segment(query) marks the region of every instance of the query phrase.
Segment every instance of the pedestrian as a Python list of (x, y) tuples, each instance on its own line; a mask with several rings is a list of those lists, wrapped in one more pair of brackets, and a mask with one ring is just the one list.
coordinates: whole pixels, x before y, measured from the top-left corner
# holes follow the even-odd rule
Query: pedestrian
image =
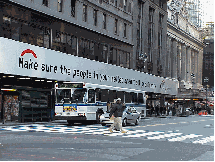
[(126, 105), (123, 103), (122, 103), (120, 98), (118, 98), (116, 102), (113, 106), (110, 112), (109, 117), (111, 118), (113, 114), (114, 118), (114, 123), (110, 126), (109, 130), (112, 134), (113, 130), (113, 127), (116, 127), (117, 123), (120, 129), (121, 133), (126, 133), (126, 131), (122, 129), (122, 118), (121, 120), (123, 113), (124, 109), (125, 111)]
[(159, 109), (158, 105), (155, 106), (156, 116), (159, 116)]

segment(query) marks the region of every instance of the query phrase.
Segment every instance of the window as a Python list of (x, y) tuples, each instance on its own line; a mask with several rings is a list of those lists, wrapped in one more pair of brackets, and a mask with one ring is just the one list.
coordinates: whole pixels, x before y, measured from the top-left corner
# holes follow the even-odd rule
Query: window
[(159, 67), (161, 67), (160, 63), (161, 59), (162, 45), (162, 40), (163, 34), (162, 36), (163, 28), (162, 29), (163, 17), (165, 17), (161, 14), (159, 14), (159, 19), (158, 34), (158, 64), (157, 64), (159, 68), (159, 76), (161, 72), (161, 68)]
[(149, 62), (153, 61), (152, 60), (152, 52), (151, 48), (153, 47), (153, 38), (154, 24), (153, 20), (154, 16), (153, 18), (154, 14), (154, 10), (153, 8), (149, 8), (149, 21), (148, 36), (148, 48)]
[(88, 103), (95, 103), (95, 90), (93, 89), (89, 89), (88, 92)]
[(118, 21), (119, 20), (115, 19), (115, 31), (114, 29), (115, 33), (116, 35), (117, 33), (117, 29)]
[(58, 0), (58, 12), (62, 12), (63, 2), (62, 1), (64, 0)]
[(126, 29), (127, 31), (126, 27), (127, 29), (127, 24), (125, 22), (124, 25), (124, 37), (126, 37)]
[(47, 7), (48, 7), (48, 0), (43, 0), (42, 4)]
[[(69, 103), (70, 97), (71, 99), (71, 90), (69, 89), (58, 89), (56, 90), (57, 98), (57, 103), (61, 103), (66, 102), (64, 103)], [(69, 100), (68, 99), (69, 97)]]
[(117, 49), (113, 49), (113, 55), (112, 60), (113, 58), (112, 63), (113, 65), (117, 65)]
[(131, 93), (125, 92), (125, 103), (131, 103), (132, 99), (132, 97)]
[(127, 0), (123, 0), (124, 6), (124, 11), (126, 11), (127, 5)]
[(104, 62), (106, 63), (107, 61), (107, 50), (108, 46), (106, 44), (102, 44), (102, 53), (101, 51), (102, 59), (99, 61)]
[(164, 4), (162, 0), (159, 0), (159, 5), (162, 9)]
[(86, 22), (87, 22), (87, 6), (85, 5), (83, 5), (83, 21)]
[(115, 5), (117, 8), (117, 0), (115, 0)]
[(20, 40), (20, 36), (21, 24), (20, 22), (14, 19), (12, 19), (11, 22), (11, 38), (14, 40), (19, 41)]
[(120, 0), (119, 7), (123, 8), (123, 1), (125, 0)]
[(119, 59), (121, 68), (122, 67), (127, 67), (127, 52), (121, 51), (119, 51), (119, 54), (120, 58)]
[(127, 52), (126, 60), (127, 66), (127, 68), (130, 68), (130, 54), (131, 53)]
[(131, 2), (129, 2), (128, 8), (128, 12), (131, 13)]
[(94, 42), (92, 40), (90, 43), (90, 54), (89, 58), (92, 60), (94, 60)]
[(75, 8), (76, 0), (71, 0), (71, 16), (74, 17), (75, 17)]
[(134, 92), (131, 93), (132, 97), (132, 103), (133, 103), (137, 102), (137, 93), (132, 93)]
[(106, 29), (106, 15), (107, 14), (103, 13), (103, 29)]
[(98, 11), (94, 9), (93, 14), (94, 21), (94, 25), (97, 26), (97, 13)]
[(67, 34), (67, 45), (66, 43), (67, 48), (67, 52), (68, 54), (77, 55), (76, 53), (77, 49), (76, 51), (77, 47), (77, 37), (73, 35)]

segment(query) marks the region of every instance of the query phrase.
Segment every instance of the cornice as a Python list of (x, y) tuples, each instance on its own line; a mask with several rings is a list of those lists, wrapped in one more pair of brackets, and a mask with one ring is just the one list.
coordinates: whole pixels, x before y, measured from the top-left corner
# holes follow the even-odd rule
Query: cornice
[[(168, 27), (171, 29), (175, 30), (179, 35), (181, 35), (191, 41), (195, 43), (199, 46), (203, 48), (205, 47), (205, 44), (197, 39), (195, 38), (191, 35), (179, 28), (173, 24), (171, 22), (167, 21), (167, 26)], [(168, 29), (167, 27), (167, 30), (167, 34), (169, 32)], [(180, 39), (184, 40), (181, 38), (180, 38)]]

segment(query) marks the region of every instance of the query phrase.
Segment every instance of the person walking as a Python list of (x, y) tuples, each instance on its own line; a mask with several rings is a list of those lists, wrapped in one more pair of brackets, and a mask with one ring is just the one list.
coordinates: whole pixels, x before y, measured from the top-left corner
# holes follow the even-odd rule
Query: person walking
[(158, 105), (155, 106), (156, 116), (159, 116), (159, 109)]
[(113, 106), (110, 112), (109, 117), (111, 118), (113, 114), (114, 118), (114, 123), (110, 126), (109, 130), (112, 134), (113, 130), (113, 127), (117, 127), (116, 126), (118, 123), (121, 133), (126, 133), (126, 131), (122, 129), (122, 122), (121, 117), (122, 119), (123, 111), (124, 111), (126, 107), (124, 103), (122, 105), (121, 100), (119, 97), (116, 102)]

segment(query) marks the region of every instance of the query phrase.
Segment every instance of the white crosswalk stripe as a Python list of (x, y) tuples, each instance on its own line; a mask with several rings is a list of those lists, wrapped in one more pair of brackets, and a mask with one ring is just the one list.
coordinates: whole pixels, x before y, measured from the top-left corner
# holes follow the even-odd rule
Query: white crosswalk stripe
[(198, 137), (203, 135), (188, 134), (190, 135), (188, 135), (182, 136), (170, 139), (167, 140), (170, 141), (183, 141), (189, 138), (193, 138)]
[(210, 137), (203, 138), (199, 140), (194, 141), (193, 143), (195, 143), (204, 144), (209, 142), (214, 141), (214, 136), (210, 136)]
[[(125, 127), (126, 132), (128, 133), (122, 133), (118, 131), (113, 130), (113, 133), (109, 132), (108, 127), (101, 126), (99, 125), (91, 126), (93, 125), (81, 126), (77, 126), (55, 125), (51, 125), (31, 124), (33, 125), (28, 125), (8, 126), (0, 128), (0, 132), (2, 130), (21, 132), (25, 131), (34, 132), (58, 133), (71, 134), (75, 134), (96, 135), (102, 135), (112, 137), (117, 137), (115, 136), (126, 138), (139, 138), (143, 140), (166, 140), (170, 142), (182, 141), (186, 141), (186, 139), (190, 139), (197, 138), (202, 136), (204, 135), (192, 134), (184, 135), (183, 133), (177, 132), (180, 130), (170, 131), (157, 131), (137, 130), (129, 129), (129, 127)], [(198, 144), (196, 143), (204, 144), (206, 143), (214, 140), (214, 136), (210, 136), (210, 137), (203, 138), (200, 140), (196, 140), (191, 143)], [(171, 124), (176, 124), (174, 123), (168, 123)]]

